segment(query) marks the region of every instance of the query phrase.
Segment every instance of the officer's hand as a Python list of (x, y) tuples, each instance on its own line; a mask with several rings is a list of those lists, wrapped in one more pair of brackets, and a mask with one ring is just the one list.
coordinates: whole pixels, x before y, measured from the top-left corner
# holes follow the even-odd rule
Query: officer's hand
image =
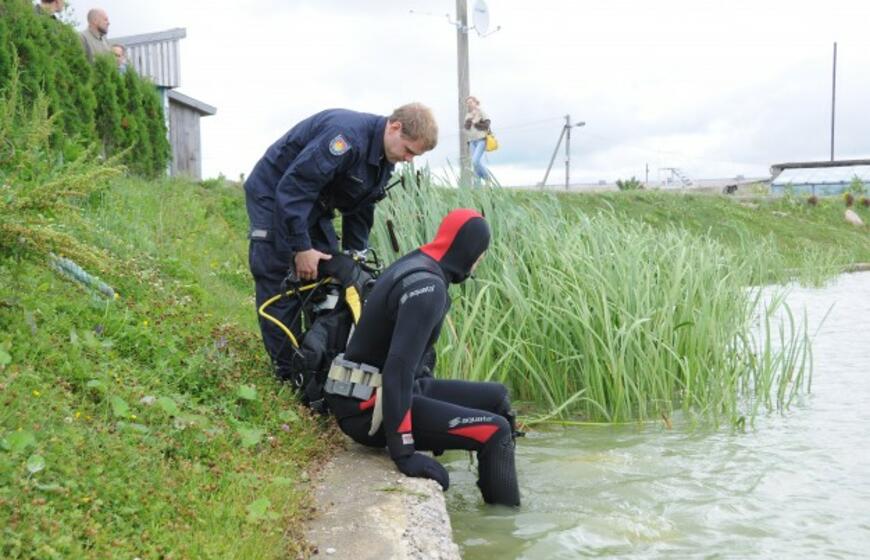
[(439, 483), (445, 492), (449, 486), (449, 475), (446, 469), (437, 461), (426, 455), (419, 453), (415, 453), (411, 455), (395, 459), (395, 463), (400, 471), (407, 476), (414, 477), (428, 478), (434, 480)]
[(332, 256), (312, 248), (304, 251), (296, 252), (294, 260), (297, 276), (302, 280), (315, 280), (317, 276), (318, 261), (322, 260), (330, 260)]

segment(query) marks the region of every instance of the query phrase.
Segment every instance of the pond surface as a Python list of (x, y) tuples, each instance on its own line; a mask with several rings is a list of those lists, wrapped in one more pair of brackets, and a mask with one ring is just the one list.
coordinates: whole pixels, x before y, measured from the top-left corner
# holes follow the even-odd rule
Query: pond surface
[(786, 300), (797, 317), (806, 308), (813, 341), (814, 366), (812, 391), (786, 413), (761, 417), (744, 433), (689, 431), (678, 426), (668, 431), (661, 423), (638, 426), (578, 427), (536, 432), (519, 441), (517, 460), (523, 503), (518, 510), (483, 505), (475, 485), (476, 469), (470, 469), (468, 454), (453, 452), (444, 456), (453, 482), (447, 497), (455, 539), (467, 559), (653, 558), (870, 558), (870, 273), (846, 274), (822, 289), (792, 288)]

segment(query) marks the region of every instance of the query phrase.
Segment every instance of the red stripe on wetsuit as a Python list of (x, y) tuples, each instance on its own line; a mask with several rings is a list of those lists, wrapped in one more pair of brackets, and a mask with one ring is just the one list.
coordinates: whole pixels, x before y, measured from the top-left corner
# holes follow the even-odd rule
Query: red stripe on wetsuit
[[(406, 413), (396, 432), (398, 433), (407, 433), (412, 431), (411, 413), (410, 408)], [(369, 399), (360, 403), (359, 408), (362, 412), (375, 406), (377, 396), (375, 395)]]
[(449, 434), (470, 438), (482, 443), (486, 443), (494, 433), (498, 431), (499, 427), (495, 424), (481, 424), (479, 425), (462, 427), (448, 430)]

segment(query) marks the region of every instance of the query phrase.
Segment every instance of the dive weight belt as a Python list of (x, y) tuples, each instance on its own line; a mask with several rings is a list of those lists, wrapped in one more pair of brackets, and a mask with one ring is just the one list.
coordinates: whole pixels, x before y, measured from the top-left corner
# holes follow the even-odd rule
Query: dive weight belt
[(352, 362), (344, 359), (344, 353), (336, 355), (332, 363), (324, 387), (324, 393), (353, 398), (362, 401), (369, 400), (375, 392), (376, 397), (369, 436), (374, 435), (383, 421), (382, 404), (382, 375), (377, 367), (366, 364)]

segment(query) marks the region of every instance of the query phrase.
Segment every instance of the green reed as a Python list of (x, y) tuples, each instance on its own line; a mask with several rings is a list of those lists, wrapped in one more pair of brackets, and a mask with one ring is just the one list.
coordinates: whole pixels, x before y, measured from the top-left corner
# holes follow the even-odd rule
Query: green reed
[(797, 321), (773, 322), (784, 306), (780, 297), (761, 310), (760, 289), (748, 287), (751, 280), (783, 274), (769, 244), (758, 244), (753, 253), (739, 255), (709, 237), (695, 235), (676, 227), (653, 228), (603, 209), (589, 215), (561, 204), (556, 196), (522, 194), (499, 190), (438, 188), (424, 173), (419, 184), (411, 180), (404, 191), (394, 193), (380, 209), (372, 239), (382, 255), (390, 254), (386, 225), (390, 219), (399, 235), (402, 253), (430, 240), (443, 216), (454, 207), (472, 207), (483, 211), (493, 231), (493, 242), (477, 277), (459, 288), (439, 343), (439, 375), (464, 379), (501, 381), (509, 386), (515, 399), (534, 402), (539, 411), (550, 416), (576, 416), (612, 422), (666, 416), (678, 408), (706, 418), (735, 420), (762, 405), (769, 408), (785, 407), (809, 380), (808, 341)]

